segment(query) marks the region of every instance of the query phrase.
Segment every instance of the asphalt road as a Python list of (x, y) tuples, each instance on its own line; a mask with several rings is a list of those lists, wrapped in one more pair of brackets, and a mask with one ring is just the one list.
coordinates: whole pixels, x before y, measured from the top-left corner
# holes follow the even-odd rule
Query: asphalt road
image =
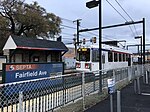
[[(121, 90), (121, 112), (150, 112), (150, 83), (148, 84), (143, 84), (143, 78), (141, 78), (140, 81), (141, 93), (140, 95), (136, 94), (135, 95), (134, 88), (134, 84), (132, 83), (127, 86)], [(92, 107), (85, 111), (86, 112), (110, 112), (110, 99), (108, 96), (108, 98)], [(116, 102), (117, 98), (116, 99), (116, 94), (117, 93), (113, 94), (113, 108), (114, 106), (113, 112), (117, 112)]]

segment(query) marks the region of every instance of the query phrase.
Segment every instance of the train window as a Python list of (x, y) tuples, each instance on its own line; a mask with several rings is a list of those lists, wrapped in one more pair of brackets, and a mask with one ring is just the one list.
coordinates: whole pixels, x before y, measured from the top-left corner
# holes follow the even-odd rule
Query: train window
[(125, 54), (123, 54), (123, 61), (125, 61)]
[(92, 62), (99, 62), (99, 50), (97, 49), (92, 49)]
[(114, 51), (114, 62), (117, 62), (118, 60), (117, 52), (116, 54)]
[(90, 49), (85, 48), (83, 49), (78, 49), (77, 52), (77, 58), (76, 56), (77, 61), (90, 61)]
[(122, 60), (122, 55), (123, 54), (119, 53), (119, 59), (120, 63)]
[(131, 59), (131, 54), (129, 54), (129, 58)]
[(109, 51), (108, 54), (108, 62), (113, 62), (113, 55), (111, 51)]
[(126, 54), (126, 61), (128, 61), (128, 54)]
[(105, 63), (105, 54), (103, 54), (102, 57), (102, 63)]

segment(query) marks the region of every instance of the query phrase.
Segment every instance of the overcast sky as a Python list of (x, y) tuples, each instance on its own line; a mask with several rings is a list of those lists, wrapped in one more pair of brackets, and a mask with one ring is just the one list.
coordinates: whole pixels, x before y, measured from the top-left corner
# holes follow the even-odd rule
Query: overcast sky
[[(92, 9), (88, 9), (86, 6), (86, 2), (90, 1), (92, 0), (49, 0), (45, 1), (41, 0), (36, 0), (37, 2), (49, 12), (53, 13), (62, 18), (63, 22), (62, 25), (66, 25), (62, 26), (62, 31), (63, 41), (67, 43), (68, 42), (72, 42), (73, 36), (76, 32), (76, 23), (71, 22), (77, 19), (82, 19), (80, 25), (81, 25), (80, 29), (98, 27), (99, 23), (98, 22), (98, 16), (99, 18), (98, 11), (98, 7)], [(117, 0), (129, 15), (132, 17), (133, 21), (139, 21), (143, 18), (147, 19), (146, 20), (146, 43), (150, 43), (150, 38), (149, 40), (150, 34), (150, 27), (149, 29), (150, 23), (150, 0)], [(135, 41), (134, 36), (142, 35), (142, 24), (140, 24), (133, 26), (133, 25), (129, 27), (129, 26), (107, 29), (103, 30), (103, 40), (126, 40), (128, 45), (129, 44), (139, 44), (141, 40), (136, 40)], [(108, 0), (116, 9), (123, 17), (120, 16), (112, 7), (106, 0), (102, 0), (102, 13), (103, 11), (102, 18), (102, 22), (103, 26), (112, 25), (114, 24), (125, 23), (125, 19), (129, 21), (131, 21), (131, 19), (124, 13), (115, 0)], [(89, 39), (93, 37), (93, 36), (97, 36), (98, 38), (98, 31), (94, 31), (89, 33), (88, 32), (84, 33), (81, 33), (80, 38), (87, 38)], [(34, 0), (26, 0), (27, 3), (30, 3)], [(65, 26), (69, 26), (72, 28), (65, 27)]]

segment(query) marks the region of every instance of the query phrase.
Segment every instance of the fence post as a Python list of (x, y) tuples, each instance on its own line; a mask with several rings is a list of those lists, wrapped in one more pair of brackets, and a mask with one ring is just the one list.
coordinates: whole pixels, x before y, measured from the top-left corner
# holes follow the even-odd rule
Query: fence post
[(114, 86), (114, 90), (115, 92), (118, 86), (116, 86), (116, 79), (117, 81), (116, 76), (118, 75), (115, 74), (115, 70), (113, 70), (113, 77), (115, 85)]
[(113, 112), (113, 96), (114, 95), (110, 94), (110, 112)]
[(19, 93), (19, 108), (18, 112), (23, 112), (23, 92), (21, 90)]
[(82, 103), (83, 107), (83, 112), (85, 109), (85, 73), (83, 71), (82, 76), (82, 91), (83, 103), (82, 101), (83, 105)]
[(93, 90), (95, 91), (96, 90), (95, 85), (96, 81), (95, 78), (96, 78), (94, 73), (94, 80), (93, 87), (94, 85)]
[(65, 76), (62, 77), (63, 81), (63, 105), (65, 105), (66, 101), (66, 89), (65, 80)]
[(138, 94), (141, 94), (140, 85), (140, 77), (137, 77), (137, 84)]
[(143, 70), (141, 70), (143, 74), (142, 73), (143, 78), (143, 82), (145, 85), (146, 81), (146, 76), (145, 67), (144, 65), (144, 69), (142, 65), (141, 64), (142, 69)]
[(121, 112), (121, 101), (120, 92), (121, 91), (117, 90), (117, 112)]
[(148, 84), (149, 80), (148, 71), (146, 71), (146, 84)]
[(137, 95), (137, 81), (138, 80), (134, 79), (134, 91)]
[(126, 68), (128, 69), (128, 81), (131, 81), (132, 79), (132, 68), (130, 67)]

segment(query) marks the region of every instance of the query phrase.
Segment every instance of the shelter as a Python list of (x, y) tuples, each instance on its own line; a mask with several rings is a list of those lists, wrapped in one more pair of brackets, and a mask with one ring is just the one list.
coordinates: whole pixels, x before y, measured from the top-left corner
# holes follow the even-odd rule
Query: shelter
[(13, 63), (15, 62), (18, 63), (26, 62), (24, 63), (33, 62), (58, 62), (62, 61), (62, 57), (68, 50), (68, 48), (62, 42), (58, 41), (53, 41), (40, 39), (24, 37), (12, 36), (10, 36), (6, 42), (3, 49), (4, 53), (7, 57), (8, 62)]

